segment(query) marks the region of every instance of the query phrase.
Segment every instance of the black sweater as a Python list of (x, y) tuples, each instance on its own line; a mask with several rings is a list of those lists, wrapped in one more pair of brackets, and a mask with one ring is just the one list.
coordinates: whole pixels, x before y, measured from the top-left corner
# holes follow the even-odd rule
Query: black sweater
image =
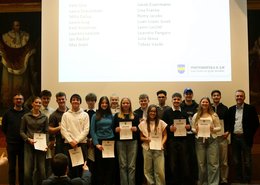
[(13, 108), (11, 108), (3, 115), (2, 124), (2, 129), (4, 133), (6, 136), (6, 142), (9, 144), (20, 144), (24, 143), (24, 142), (20, 135), (20, 131), (21, 119), (25, 113), (29, 112), (25, 109), (18, 111)]
[(178, 140), (182, 140), (186, 138), (187, 137), (175, 137), (173, 132), (170, 131), (170, 127), (173, 123), (174, 119), (186, 119), (186, 124), (190, 124), (189, 122), (187, 113), (186, 113), (182, 111), (173, 111), (173, 109), (171, 108), (166, 110), (164, 111), (166, 112), (164, 112), (162, 120), (166, 122), (167, 124), (167, 128), (166, 126), (167, 132), (167, 136), (168, 140), (171, 139)]

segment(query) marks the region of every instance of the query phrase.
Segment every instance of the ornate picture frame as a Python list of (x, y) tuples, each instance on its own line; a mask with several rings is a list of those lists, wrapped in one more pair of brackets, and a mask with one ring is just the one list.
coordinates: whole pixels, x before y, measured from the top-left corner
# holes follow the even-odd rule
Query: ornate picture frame
[[(4, 3), (0, 0), (0, 97), (0, 125), (4, 113), (8, 108), (12, 107), (12, 98), (16, 93), (20, 93), (24, 96), (25, 100), (29, 100), (33, 96), (39, 94), (41, 87), (41, 2), (16, 3), (15, 1), (8, 3)], [(4, 147), (5, 143), (3, 134), (0, 129), (0, 147)], [(30, 105), (30, 101), (26, 101), (26, 105)], [(18, 32), (14, 31), (16, 25)]]

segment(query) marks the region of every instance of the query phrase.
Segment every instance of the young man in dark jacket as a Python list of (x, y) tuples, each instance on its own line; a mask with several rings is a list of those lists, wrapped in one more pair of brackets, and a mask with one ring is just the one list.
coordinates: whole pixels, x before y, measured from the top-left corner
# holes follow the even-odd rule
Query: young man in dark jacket
[(67, 176), (68, 170), (68, 160), (67, 156), (61, 153), (57, 154), (56, 154), (52, 160), (51, 165), (53, 173), (54, 174), (47, 179), (43, 181), (42, 185), (90, 185), (91, 183), (91, 174), (85, 162), (82, 168), (83, 168), (83, 170), (82, 177), (78, 177), (71, 179)]

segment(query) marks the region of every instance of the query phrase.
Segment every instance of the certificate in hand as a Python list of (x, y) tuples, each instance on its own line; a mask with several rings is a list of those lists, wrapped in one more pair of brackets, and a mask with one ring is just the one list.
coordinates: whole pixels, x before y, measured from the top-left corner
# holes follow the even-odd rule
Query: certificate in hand
[(36, 150), (46, 151), (47, 149), (46, 134), (40, 133), (34, 133), (33, 138), (34, 142), (35, 140), (34, 147)]
[(103, 140), (102, 143), (103, 150), (102, 151), (102, 158), (114, 158), (115, 156), (114, 151), (114, 147), (115, 141), (107, 140)]
[(221, 130), (218, 132), (217, 133), (218, 136), (220, 136), (224, 135), (224, 122), (221, 118), (220, 122)]
[(122, 140), (133, 139), (132, 130), (131, 132), (132, 122), (130, 121), (126, 122), (119, 122), (120, 130), (120, 140)]
[(174, 126), (176, 127), (176, 131), (174, 132), (174, 136), (187, 136), (186, 127), (185, 129), (186, 123), (186, 119), (174, 119)]
[(201, 118), (198, 122), (198, 137), (204, 137), (209, 138), (210, 136), (210, 125), (211, 121), (209, 120), (201, 120)]
[(84, 160), (82, 151), (81, 147), (77, 147), (73, 149), (71, 149), (69, 150), (69, 154), (71, 159), (72, 165), (72, 167), (84, 164)]
[(156, 133), (153, 131), (151, 131), (150, 136), (151, 140), (149, 144), (151, 150), (162, 150), (162, 134)]

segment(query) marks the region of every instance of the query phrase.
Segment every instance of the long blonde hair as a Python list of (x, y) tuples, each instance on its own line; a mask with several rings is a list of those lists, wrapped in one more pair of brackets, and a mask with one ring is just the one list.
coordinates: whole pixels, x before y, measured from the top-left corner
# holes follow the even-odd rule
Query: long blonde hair
[(203, 108), (202, 110), (201, 102), (206, 99), (209, 103), (208, 112), (211, 116), (214, 114), (214, 111), (211, 104), (209, 97), (204, 97), (200, 100), (197, 113), (195, 120), (195, 123), (197, 123), (197, 122), (201, 117), (203, 113)]
[(130, 104), (129, 113), (129, 119), (134, 119), (134, 114), (132, 110), (132, 105), (131, 100), (127, 97), (125, 97), (121, 99), (120, 106), (120, 112), (118, 114), (118, 118), (125, 119), (126, 118), (124, 112), (123, 111), (122, 104), (124, 100), (128, 100)]

